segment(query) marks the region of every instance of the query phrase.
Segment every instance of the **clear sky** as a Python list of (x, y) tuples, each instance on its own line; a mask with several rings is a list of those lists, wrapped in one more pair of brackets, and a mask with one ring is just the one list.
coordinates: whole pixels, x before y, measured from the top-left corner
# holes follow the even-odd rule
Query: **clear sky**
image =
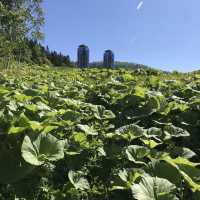
[(72, 60), (76, 60), (77, 50), (78, 45), (83, 43), (89, 46), (90, 50), (90, 61), (98, 61), (102, 60), (104, 49), (111, 49), (114, 51), (116, 60), (140, 63), (166, 70), (170, 70), (190, 71), (200, 69), (200, 0), (108, 0), (44, 0), (44, 4), (46, 23), (44, 28), (45, 38), (44, 44), (49, 46), (51, 50), (56, 50), (65, 54), (69, 54)]

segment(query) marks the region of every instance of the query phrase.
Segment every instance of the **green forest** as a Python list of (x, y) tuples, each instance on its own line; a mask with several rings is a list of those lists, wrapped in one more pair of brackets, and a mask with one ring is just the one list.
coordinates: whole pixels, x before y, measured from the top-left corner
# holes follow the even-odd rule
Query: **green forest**
[(182, 73), (178, 72), (168, 73), (141, 65), (136, 65), (136, 69), (131, 67), (123, 68), (123, 64), (129, 67), (129, 63), (118, 63), (119, 67), (112, 69), (100, 67), (100, 63), (96, 63), (93, 68), (78, 69), (70, 59), (68, 55), (64, 55), (41, 45), (43, 36), (41, 29), (45, 21), (41, 4), (42, 0), (0, 0), (0, 200), (200, 200), (200, 77), (200, 71)]
[(64, 55), (55, 51), (50, 51), (48, 47), (41, 46), (40, 41), (44, 38), (44, 34), (41, 32), (41, 28), (44, 23), (44, 15), (41, 6), (42, 0), (1, 0), (0, 3), (0, 60), (1, 65), (5, 68), (10, 68), (15, 65), (24, 63), (31, 64), (45, 65), (58, 66), (71, 66), (70, 59), (68, 55)]

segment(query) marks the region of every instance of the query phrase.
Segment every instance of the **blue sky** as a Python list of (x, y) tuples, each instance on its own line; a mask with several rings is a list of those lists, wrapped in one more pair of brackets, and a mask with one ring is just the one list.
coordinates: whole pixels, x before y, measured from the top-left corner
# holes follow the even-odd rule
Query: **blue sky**
[(134, 62), (144, 64), (165, 70), (169, 70), (190, 71), (200, 69), (200, 0), (108, 0), (44, 0), (44, 4), (46, 23), (44, 28), (45, 38), (44, 44), (49, 46), (51, 50), (56, 50), (65, 54), (69, 54), (72, 60), (76, 60), (76, 50), (79, 44), (83, 43), (88, 45), (90, 49), (90, 61), (97, 61), (102, 60), (104, 49), (111, 49), (114, 51), (116, 60), (123, 61)]

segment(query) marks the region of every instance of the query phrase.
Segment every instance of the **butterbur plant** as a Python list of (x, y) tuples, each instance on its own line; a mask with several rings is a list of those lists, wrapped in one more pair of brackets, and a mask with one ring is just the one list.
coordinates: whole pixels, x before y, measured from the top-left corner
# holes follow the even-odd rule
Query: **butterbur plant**
[[(16, 78), (14, 74), (8, 74), (7, 78), (3, 80), (0, 89), (0, 196), (2, 200), (22, 199), (27, 200), (84, 200), (99, 200), (103, 199), (110, 200), (119, 200), (123, 199), (132, 200), (199, 200), (200, 196), (199, 141), (199, 115), (198, 104), (199, 100), (198, 89), (199, 75), (193, 80), (193, 74), (187, 76), (174, 74), (167, 78), (165, 74), (160, 72), (151, 76), (147, 76), (142, 72), (121, 70), (87, 69), (83, 71), (78, 69), (71, 70), (61, 69), (57, 71), (51, 68), (29, 67), (22, 77)], [(155, 87), (155, 80), (159, 80), (159, 88)], [(35, 82), (33, 76), (37, 76), (39, 82)], [(188, 83), (192, 89), (183, 89), (188, 87)], [(185, 96), (184, 101), (179, 101)]]

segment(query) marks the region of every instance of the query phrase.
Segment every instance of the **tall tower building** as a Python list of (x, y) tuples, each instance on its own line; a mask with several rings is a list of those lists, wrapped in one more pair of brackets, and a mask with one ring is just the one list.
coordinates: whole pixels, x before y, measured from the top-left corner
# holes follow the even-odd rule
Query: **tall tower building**
[(110, 50), (106, 50), (104, 53), (104, 67), (109, 67), (110, 68), (114, 67), (114, 53)]
[(89, 48), (85, 45), (80, 45), (78, 48), (78, 56), (77, 54), (78, 58), (78, 65), (80, 68), (84, 68), (89, 66)]

